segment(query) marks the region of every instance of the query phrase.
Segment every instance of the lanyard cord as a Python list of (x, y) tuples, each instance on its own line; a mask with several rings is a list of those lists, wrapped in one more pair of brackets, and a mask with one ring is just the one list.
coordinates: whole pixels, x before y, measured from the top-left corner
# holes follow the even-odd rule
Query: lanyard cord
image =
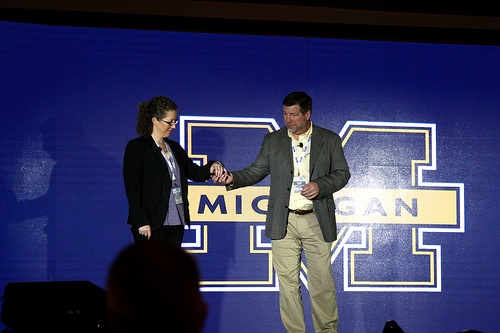
[[(171, 150), (169, 146), (165, 143), (166, 148), (169, 156), (165, 156), (166, 158), (167, 164), (169, 168), (171, 175), (171, 177), (173, 184), (174, 187), (177, 187), (176, 178), (176, 172), (175, 174), (176, 169), (175, 162), (172, 151)], [(166, 155), (166, 154), (164, 151), (163, 153)]]
[(291, 143), (293, 154), (294, 159), (296, 163), (297, 167), (298, 176), (300, 176), (300, 172), (299, 168), (305, 157), (309, 146), (311, 141), (311, 136), (309, 136), (305, 146), (303, 150), (302, 157), (301, 155), (300, 160), (297, 155), (297, 151), (293, 142), (293, 140), (291, 140)]

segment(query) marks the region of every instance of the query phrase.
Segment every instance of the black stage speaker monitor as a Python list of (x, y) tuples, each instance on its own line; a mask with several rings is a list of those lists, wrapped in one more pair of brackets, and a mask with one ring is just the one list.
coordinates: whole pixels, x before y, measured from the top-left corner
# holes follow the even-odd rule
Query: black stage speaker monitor
[(22, 282), (8, 283), (5, 288), (1, 317), (1, 321), (12, 330), (22, 333), (41, 332), (61, 332), (82, 333), (103, 332), (107, 331), (105, 323), (106, 299), (106, 291), (88, 281), (62, 281), (60, 282)]

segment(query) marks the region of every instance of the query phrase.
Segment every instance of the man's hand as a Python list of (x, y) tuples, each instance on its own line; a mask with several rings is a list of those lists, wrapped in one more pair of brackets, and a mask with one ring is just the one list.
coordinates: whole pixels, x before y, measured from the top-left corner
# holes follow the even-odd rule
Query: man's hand
[(230, 172), (226, 172), (218, 176), (216, 175), (212, 176), (212, 180), (214, 183), (218, 183), (222, 184), (227, 185), (231, 184), (233, 181), (233, 177), (231, 173)]
[(319, 193), (319, 187), (317, 183), (315, 182), (311, 182), (303, 186), (301, 193), (301, 195), (310, 200), (311, 200), (316, 197)]

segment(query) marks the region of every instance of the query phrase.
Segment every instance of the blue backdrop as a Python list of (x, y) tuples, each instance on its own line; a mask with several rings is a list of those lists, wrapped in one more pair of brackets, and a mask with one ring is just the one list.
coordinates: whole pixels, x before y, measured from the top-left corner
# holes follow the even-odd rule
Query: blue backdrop
[[(386, 320), (394, 318), (407, 333), (455, 332), (472, 328), (490, 333), (500, 332), (500, 308), (498, 224), (499, 171), (500, 47), (492, 46), (392, 42), (83, 28), (0, 22), (0, 78), (2, 83), (0, 125), (0, 291), (8, 282), (88, 280), (104, 288), (107, 268), (116, 253), (133, 240), (126, 225), (127, 207), (122, 178), (122, 158), (126, 142), (135, 136), (137, 104), (160, 94), (170, 97), (179, 105), (180, 121), (173, 135), (196, 160), (221, 159), (231, 171), (252, 163), (264, 135), (282, 126), (282, 98), (293, 90), (306, 90), (314, 100), (312, 122), (340, 133), (353, 177), (345, 189), (335, 194), (340, 236), (332, 249), (340, 316), (340, 333), (380, 333)], [(277, 282), (269, 260), (269, 241), (263, 234), (268, 184), (267, 178), (257, 186), (226, 193), (223, 187), (209, 183), (191, 183), (190, 196), (194, 227), (187, 231), (184, 246), (198, 258), (203, 278), (202, 290), (210, 308), (206, 332), (284, 332), (279, 318)], [(307, 290), (307, 269), (301, 273), (308, 326), (312, 331)]]

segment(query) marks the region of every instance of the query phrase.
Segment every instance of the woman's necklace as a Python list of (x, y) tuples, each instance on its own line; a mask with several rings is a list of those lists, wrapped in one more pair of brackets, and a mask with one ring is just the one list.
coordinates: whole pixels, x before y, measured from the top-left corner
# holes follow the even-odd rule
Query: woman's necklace
[(165, 143), (163, 141), (163, 145), (160, 144), (160, 147), (164, 153), (168, 153), (168, 151)]
[(168, 149), (167, 148), (165, 141), (162, 138), (160, 141), (156, 141), (156, 138), (155, 141), (162, 151), (164, 153), (168, 156), (166, 157), (170, 157), (170, 153)]

